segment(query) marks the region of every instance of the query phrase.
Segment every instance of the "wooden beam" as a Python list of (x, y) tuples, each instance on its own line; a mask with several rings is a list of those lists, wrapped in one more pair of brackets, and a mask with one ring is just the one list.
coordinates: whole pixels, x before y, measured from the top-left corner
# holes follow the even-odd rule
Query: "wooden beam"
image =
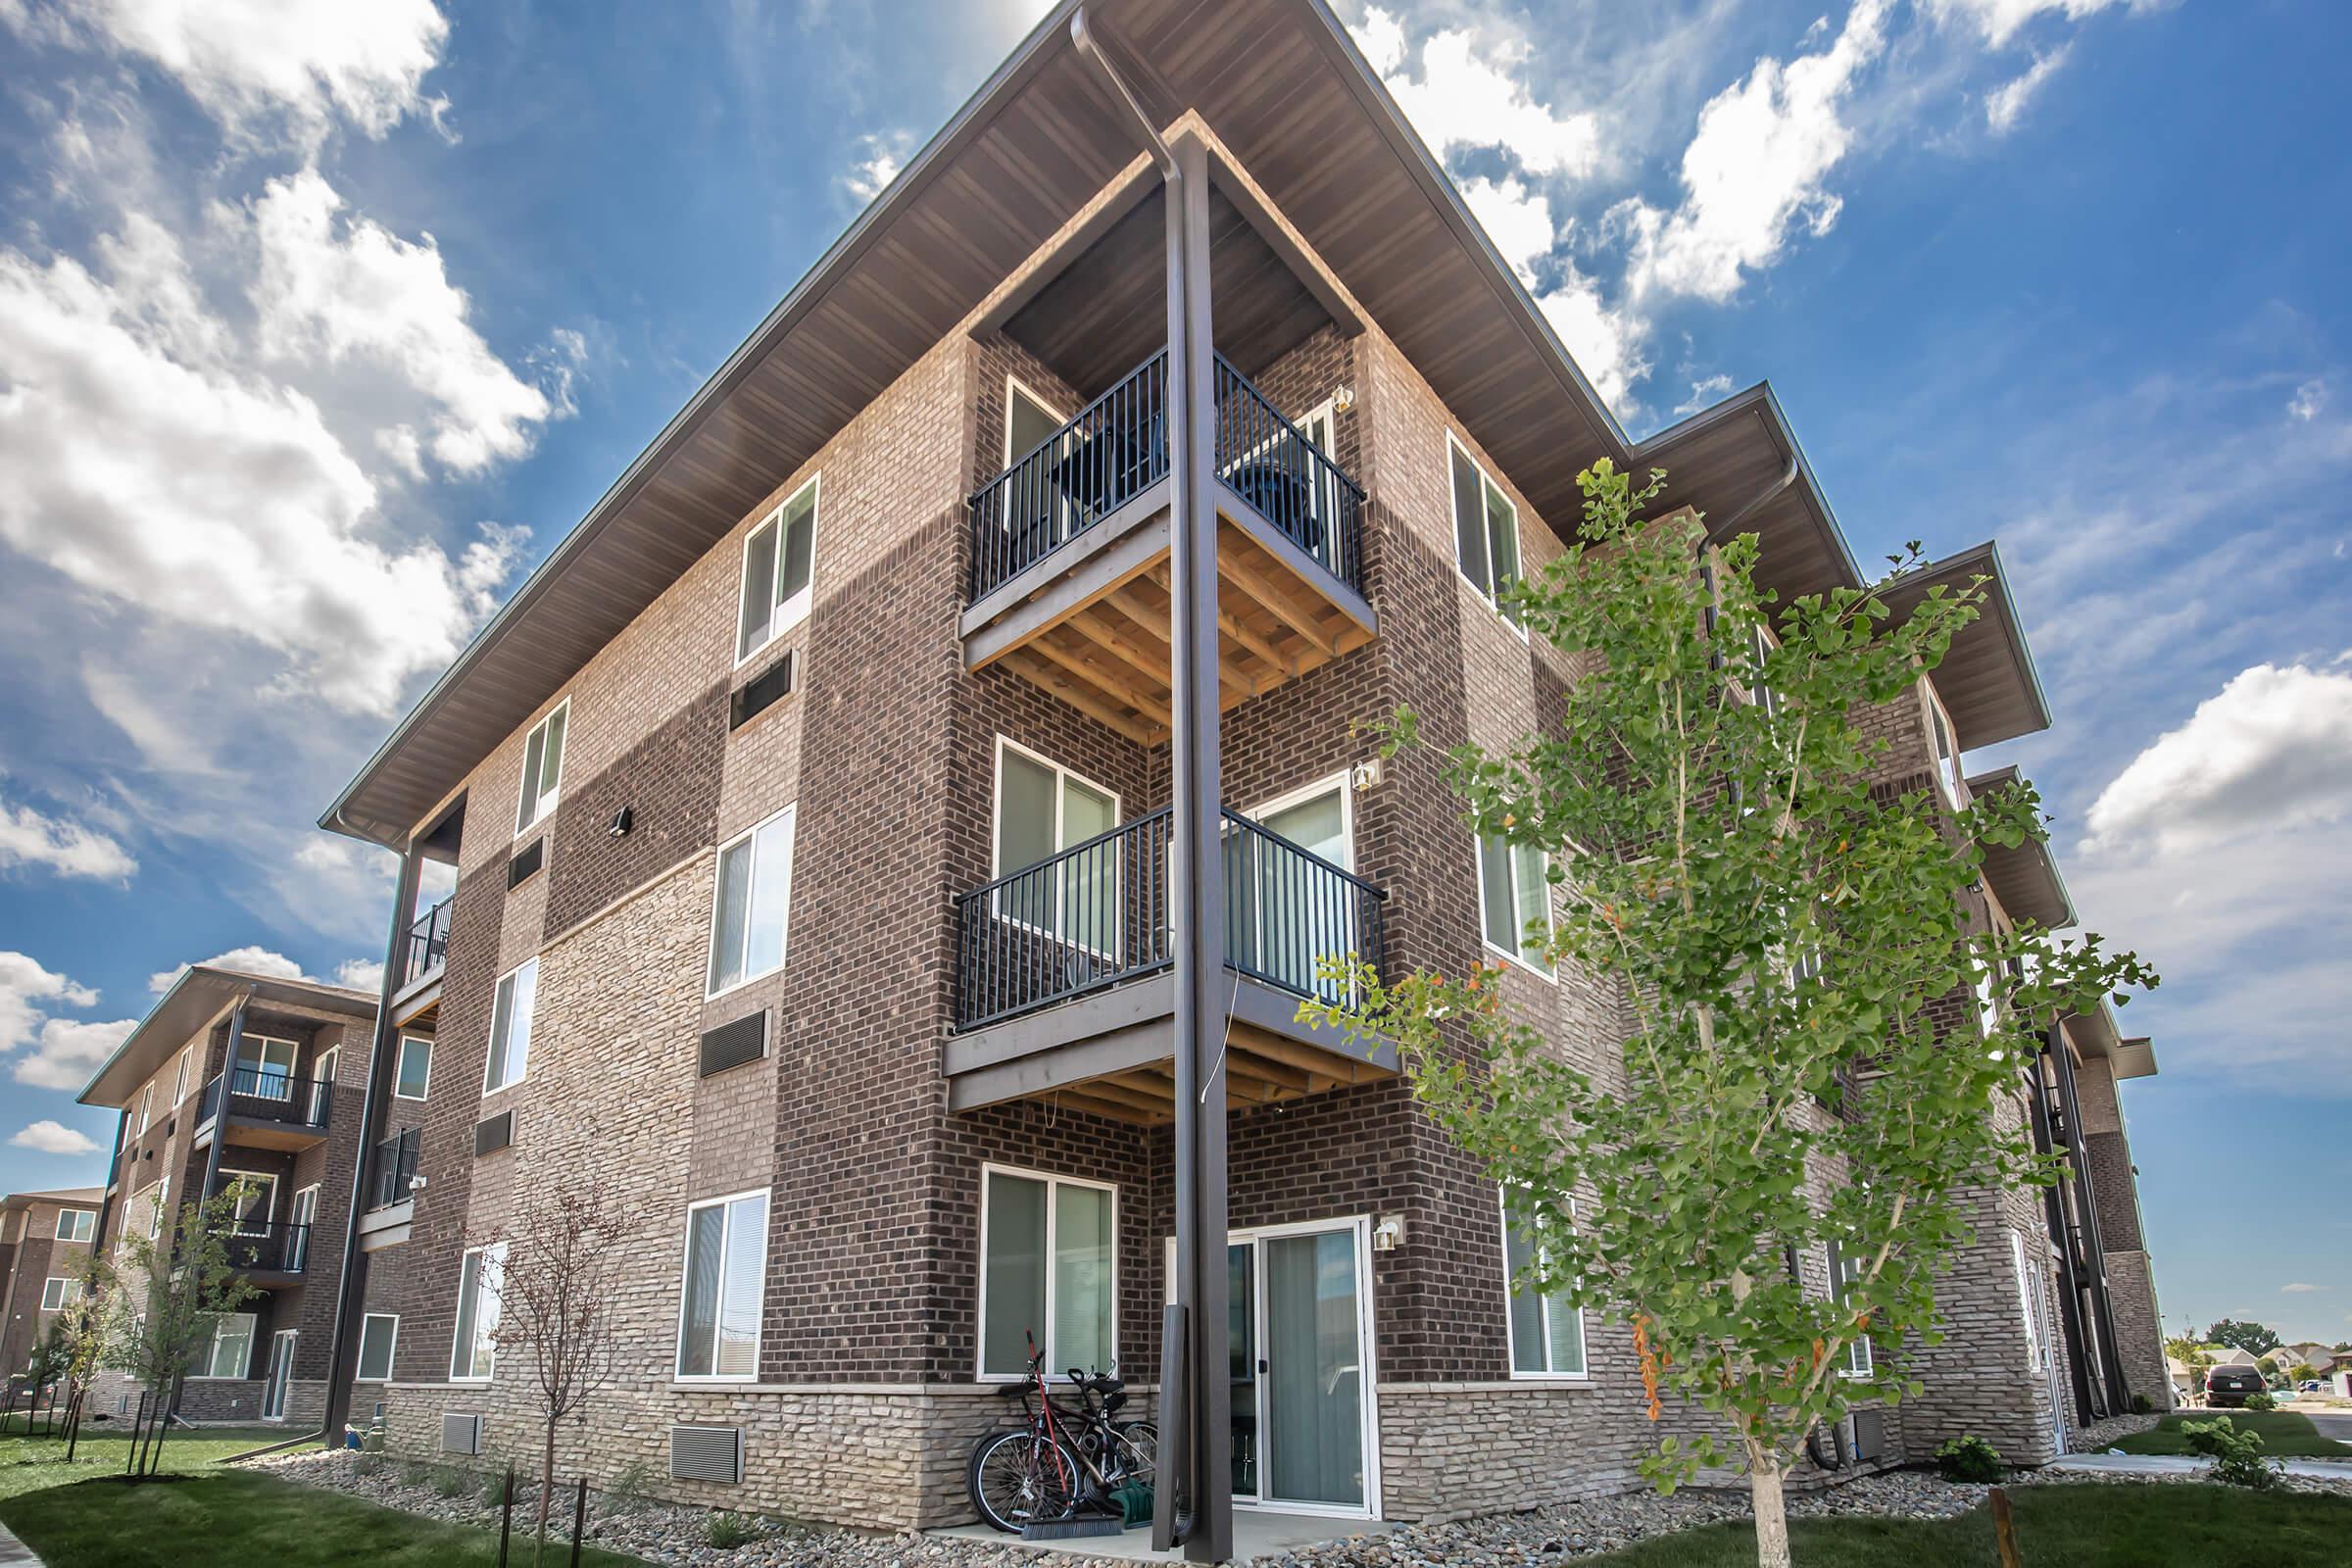
[(1236, 1043), (1228, 1043), (1229, 1061), (1240, 1064), (1236, 1069), (1298, 1093), (1308, 1093), (1311, 1088), (1310, 1075), (1307, 1071), (1276, 1060)]
[[(1217, 624), (1222, 633), (1264, 662), (1281, 677), (1298, 673), (1296, 660), (1280, 651), (1275, 645), (1235, 617), (1220, 604), (1217, 614)], [(1162, 564), (1145, 574), (1164, 590), (1168, 586), (1166, 565)], [(1220, 557), (1220, 576), (1225, 576)]]
[(1061, 647), (1050, 632), (1025, 646), (1058, 665), (1078, 681), (1089, 684), (1108, 700), (1139, 711), (1161, 727), (1169, 725), (1171, 716), (1165, 701), (1135, 689), (1132, 682), (1084, 652)]
[(1147, 721), (1116, 710), (1067, 676), (1055, 665), (1025, 648), (1008, 651), (999, 662), (1072, 707), (1142, 745), (1156, 743)]
[(1101, 607), (1093, 607), (1074, 615), (1064, 622), (1064, 627), (1127, 665), (1140, 676), (1152, 683), (1154, 691), (1165, 691), (1168, 687), (1172, 665), (1165, 656), (1165, 643), (1160, 644), (1163, 657), (1154, 660), (1150, 649), (1135, 637), (1109, 624)]
[(1337, 636), (1323, 626), (1322, 612), (1329, 605), (1316, 596), (1302, 603), (1293, 580), (1286, 582), (1289, 572), (1263, 554), (1239, 528), (1220, 527), (1219, 576), (1268, 611), (1305, 640), (1328, 653), (1337, 653)]
[(1115, 1074), (1087, 1080), (1071, 1087), (1094, 1097), (1128, 1105), (1135, 1109), (1157, 1115), (1164, 1115), (1172, 1111), (1172, 1097), (1155, 1095), (1128, 1086), (1124, 1081), (1124, 1076)]

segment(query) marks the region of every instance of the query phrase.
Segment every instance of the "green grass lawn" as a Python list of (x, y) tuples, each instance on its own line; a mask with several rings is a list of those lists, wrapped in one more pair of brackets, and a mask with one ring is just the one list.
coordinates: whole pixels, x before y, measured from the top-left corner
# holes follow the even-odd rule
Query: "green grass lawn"
[[(366, 1561), (372, 1568), (465, 1568), (495, 1563), (496, 1532), (449, 1525), (253, 1471), (220, 1467), (220, 1459), (288, 1436), (282, 1428), (174, 1435), (164, 1446), (164, 1466), (175, 1478), (133, 1485), (121, 1479), (128, 1454), (124, 1436), (90, 1436), (87, 1426), (74, 1464), (66, 1465), (62, 1441), (0, 1435), (0, 1519), (52, 1568), (299, 1568)], [(634, 1560), (592, 1548), (582, 1557), (596, 1568), (634, 1568)], [(519, 1534), (518, 1563), (528, 1563), (527, 1538)], [(551, 1561), (568, 1561), (568, 1543), (558, 1555), (551, 1536)]]
[(2154, 1430), (2118, 1439), (2112, 1446), (2129, 1453), (2166, 1455), (2187, 1454), (2191, 1451), (2180, 1430), (2184, 1421), (2204, 1422), (2226, 1414), (2239, 1431), (2253, 1430), (2262, 1436), (2264, 1457), (2352, 1457), (2352, 1447), (2321, 1435), (2307, 1414), (2289, 1411), (2252, 1412), (2241, 1410), (2207, 1410), (2166, 1415)]
[[(2028, 1568), (2342, 1568), (2352, 1550), (2352, 1499), (2295, 1494), (2259, 1494), (2217, 1486), (2184, 1484), (2135, 1485), (2083, 1483), (2032, 1485), (2011, 1490), (2022, 1558)], [(1799, 1568), (1985, 1568), (1996, 1560), (1989, 1513), (1982, 1508), (1957, 1519), (1923, 1522), (1844, 1519), (1792, 1521), (1792, 1555)], [(1753, 1528), (1718, 1525), (1655, 1541), (1634, 1549), (1579, 1561), (1594, 1568), (1752, 1568), (1756, 1558)]]

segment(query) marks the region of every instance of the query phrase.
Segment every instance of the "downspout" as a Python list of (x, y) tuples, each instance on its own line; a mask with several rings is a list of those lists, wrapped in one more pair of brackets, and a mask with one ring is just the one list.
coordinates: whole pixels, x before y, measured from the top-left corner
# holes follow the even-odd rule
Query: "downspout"
[(1702, 553), (1736, 534), (1741, 524), (1764, 506), (1776, 499), (1793, 485), (1799, 474), (1800, 468), (1797, 458), (1790, 454), (1780, 475), (1740, 508), (1726, 521), (1708, 526), (1700, 547)]

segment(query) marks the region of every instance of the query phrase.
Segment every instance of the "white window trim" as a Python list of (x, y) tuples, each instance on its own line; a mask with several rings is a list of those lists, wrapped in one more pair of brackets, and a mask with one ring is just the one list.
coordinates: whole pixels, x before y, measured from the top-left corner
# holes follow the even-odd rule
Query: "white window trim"
[(71, 1302), (79, 1298), (81, 1283), (78, 1279), (63, 1276), (50, 1276), (45, 1279), (38, 1311), (54, 1312), (63, 1310)]
[[(1502, 612), (1499, 605), (1499, 583), (1494, 591), (1481, 590), (1461, 567), (1458, 528), (1458, 498), (1453, 493), (1454, 468), (1451, 455), (1458, 451), (1485, 483), (1494, 483), (1498, 491), (1502, 489), (1473, 452), (1462, 442), (1452, 428), (1446, 428), (1448, 497), (1452, 507), (1446, 521), (1455, 532), (1455, 561), (1457, 575), (1525, 643), (1531, 639), (1527, 628)], [(1519, 563), (1517, 578), (1524, 581), (1527, 574), (1520, 505), (1506, 494), (1504, 499), (1511, 504), (1515, 555)], [(1490, 543), (1484, 530), (1485, 501), (1483, 489), (1479, 499), (1483, 548), (1488, 552), (1487, 569), (1491, 581), (1494, 575)]]
[[(1929, 681), (1922, 679), (1918, 685), (1928, 728), (1931, 768), (1936, 779), (1937, 791), (1952, 811), (1965, 809), (1965, 775), (1962, 763), (1963, 748), (1948, 710)], [(1938, 752), (1937, 727), (1939, 722), (1942, 738), (1950, 745), (1950, 777), (1946, 779), (1943, 757)]]
[[(1558, 977), (1554, 971), (1531, 963), (1516, 951), (1499, 948), (1486, 935), (1488, 910), (1483, 862), (1483, 835), (1474, 832), (1472, 836), (1472, 871), (1477, 884), (1482, 946), (1486, 952), (1501, 957), (1520, 970), (1556, 986)], [(1550, 903), (1548, 874), (1551, 867), (1550, 852), (1538, 850), (1544, 860), (1546, 887), (1544, 916), (1546, 932), (1556, 932), (1556, 919)], [(1510, 889), (1516, 906), (1516, 868), (1511, 868)], [(1515, 923), (1514, 930), (1523, 933), (1529, 921), (1523, 917)], [(1503, 841), (1507, 853), (1515, 848), (1506, 837)]]
[[(213, 1324), (213, 1334), (207, 1348), (205, 1362), (206, 1371), (202, 1374), (188, 1374), (187, 1381), (255, 1381), (249, 1376), (258, 1330), (258, 1314), (250, 1312), (232, 1312), (216, 1317)], [(223, 1324), (242, 1319), (248, 1326), (245, 1335), (245, 1349), (240, 1371), (228, 1374), (216, 1373), (213, 1369), (218, 1363)]]
[[(749, 969), (738, 979), (718, 989), (710, 989), (711, 964), (705, 962), (706, 1000), (713, 1000), (784, 970), (791, 947), (790, 934), (792, 883), (797, 865), (797, 801), (734, 836), (719, 846), (714, 857), (712, 905), (708, 924), (707, 956), (717, 941), (719, 907), (724, 889), (723, 865), (727, 853), (778, 820), (790, 818), (792, 823), (786, 834), (788, 861), (780, 951), (774, 966), (755, 971)], [(747, 944), (749, 932), (748, 921), (750, 893), (756, 890), (759, 867), (756, 854), (753, 865), (754, 890), (747, 890)]]
[[(778, 524), (774, 572), (778, 578), (783, 570), (785, 553), (781, 517), (806, 494), (811, 494), (809, 581), (790, 599), (773, 605), (766, 636), (747, 650), (740, 650), (733, 666), (740, 669), (789, 632), (799, 627), (811, 613), (817, 564), (817, 540), (822, 524), (821, 471), (791, 492), (743, 533), (734, 627), (741, 642), (742, 591), (748, 577), (751, 540), (769, 523)], [(776, 577), (771, 577), (768, 593), (773, 594)]]
[[(1573, 1308), (1577, 1316), (1583, 1365), (1571, 1373), (1556, 1370), (1523, 1371), (1518, 1366), (1515, 1326), (1512, 1321), (1510, 1297), (1517, 1288), (1509, 1260), (1510, 1223), (1506, 1190), (1499, 1183), (1496, 1188), (1498, 1220), (1498, 1245), (1503, 1270), (1506, 1345), (1506, 1371), (1509, 1381), (1567, 1386), (1587, 1386), (1592, 1383), (1587, 1314), (1581, 1306)], [(1551, 1350), (1550, 1332), (1551, 1301), (1547, 1296), (1538, 1293), (1537, 1301), (1542, 1327), (1544, 1359), (1548, 1362)], [(1570, 1199), (1570, 1211), (1573, 1216), (1576, 1203)]]
[(143, 1087), (140, 1101), (139, 1123), (137, 1137), (144, 1137), (149, 1128), (152, 1100), (155, 1090), (155, 1082), (151, 1080)]
[(1026, 456), (1026, 452), (1016, 454), (1011, 447), (1012, 408), (1012, 394), (1016, 390), (1030, 402), (1055, 419), (1057, 428), (1067, 423), (1070, 416), (1057, 411), (1054, 401), (1038, 394), (1036, 390), (1015, 374), (1007, 372), (1006, 381), (1005, 416), (1004, 422), (1004, 448), (1003, 468), (1009, 470), (1016, 457)]
[(2028, 1266), (2023, 1239), (2015, 1229), (2009, 1229), (2008, 1235), (2011, 1246), (2014, 1273), (2020, 1297), (2021, 1323), (2033, 1375), (2038, 1379), (2043, 1375), (2045, 1359), (2041, 1322)]
[[(495, 1037), (496, 996), (498, 987), (516, 976), (526, 967), (536, 968), (539, 955), (533, 955), (500, 976), (493, 989), (493, 1036), (485, 1059), (482, 1094), (484, 1099), (511, 1089), (526, 1080), (529, 1067), (529, 1043), (526, 1038), (523, 1071), (494, 1086), (490, 1082), (490, 1072), (493, 1065), (497, 1064), (502, 1054), (510, 1054), (514, 1028), (514, 1013), (510, 1008), (509, 1021), (509, 1047), (503, 1051)], [(535, 974), (532, 992), (532, 1011), (535, 1015), (537, 984)]]
[[(390, 1383), (396, 1366), (397, 1346), (400, 1318), (399, 1314), (377, 1313), (370, 1312), (363, 1314), (363, 1324), (354, 1364), (355, 1370), (354, 1382)], [(361, 1362), (364, 1358), (367, 1340), (367, 1325), (375, 1321), (387, 1321), (393, 1326), (386, 1358), (385, 1376), (381, 1378), (368, 1378), (361, 1370)]]
[(986, 1370), (987, 1323), (988, 1197), (990, 1176), (1003, 1175), (1048, 1185), (1043, 1251), (1046, 1267), (1043, 1332), (1039, 1347), (1046, 1351), (1048, 1376), (1057, 1376), (1065, 1369), (1055, 1366), (1058, 1331), (1054, 1273), (1057, 1210), (1054, 1189), (1058, 1183), (1108, 1193), (1110, 1200), (1110, 1274), (1109, 1365), (1118, 1360), (1119, 1250), (1119, 1191), (1118, 1184), (984, 1160), (978, 1190), (979, 1222), (975, 1268), (975, 1380), (989, 1385), (1026, 1382), (1026, 1373), (992, 1373)]
[[(224, 1094), (244, 1093), (249, 1098), (291, 1100), (294, 1094), (293, 1086), (300, 1055), (300, 1043), (289, 1039), (249, 1032), (239, 1035), (235, 1052), (229, 1054)], [(235, 1088), (236, 1073), (245, 1067), (239, 1056), (248, 1047), (264, 1047), (272, 1045), (284, 1047), (287, 1053), (284, 1079), (286, 1087), (283, 1095), (268, 1095), (257, 1090), (239, 1091)], [(264, 1054), (253, 1058), (253, 1071), (265, 1079), (270, 1072)]]
[[(1021, 744), (999, 732), (993, 766), (991, 812), (991, 883), (1026, 866), (1004, 866), (1003, 850), (1004, 759), (1008, 750), (1055, 773), (1054, 811), (1054, 857), (1072, 847), (1063, 840), (1064, 805), (1068, 783), (1073, 780), (1109, 800), (1113, 831), (1127, 824), (1119, 793), (1033, 749)], [(1010, 926), (1088, 953), (1097, 952), (1057, 929), (1040, 926), (1003, 912), (1002, 888), (990, 898), (990, 917)], [(1113, 896), (1112, 950), (1117, 951), (1123, 938), (1124, 895)], [(1054, 900), (1054, 920), (1055, 928), (1063, 923), (1060, 877), (1052, 879)]]
[[(392, 1080), (394, 1099), (422, 1102), (428, 1098), (431, 1078), (434, 1041), (430, 1036), (402, 1033), (395, 1054), (395, 1069)], [(398, 1087), (401, 1081), (400, 1064), (411, 1043), (423, 1046), (425, 1050), (425, 1093), (414, 1096), (401, 1093)]]
[[(95, 1211), (79, 1208), (59, 1208), (52, 1240), (74, 1245), (86, 1245), (95, 1237)], [(89, 1221), (89, 1234), (76, 1235), (72, 1233), (82, 1228), (77, 1225), (70, 1226), (68, 1222), (74, 1219)]]
[[(453, 1313), (453, 1341), (450, 1363), (450, 1383), (470, 1386), (487, 1386), (494, 1381), (497, 1357), (496, 1323), (491, 1328), (489, 1357), (492, 1371), (481, 1375), (462, 1374), (458, 1371), (460, 1349), (456, 1334), (457, 1321), (464, 1316), (463, 1303), (465, 1258), (479, 1256), (485, 1260), (476, 1269), (475, 1332), (478, 1338), (483, 1300), (503, 1295), (503, 1267), (507, 1250), (504, 1242), (463, 1250), (459, 1279), (459, 1298)], [(502, 1276), (494, 1281), (493, 1273)], [(503, 1322), (503, 1305), (499, 1316)], [(499, 1289), (489, 1289), (494, 1283)]]
[(239, 1182), (262, 1187), (267, 1200), (248, 1211), (247, 1222), (251, 1222), (252, 1215), (257, 1212), (261, 1214), (262, 1231), (250, 1231), (234, 1227), (240, 1223), (232, 1218), (232, 1235), (249, 1235), (266, 1234), (268, 1226), (274, 1222), (278, 1185), (278, 1174), (223, 1166), (219, 1173), (222, 1179), (219, 1192), (225, 1192)]
[(1344, 768), (1255, 806), (1251, 812), (1252, 819), (1262, 824), (1266, 817), (1294, 808), (1337, 790), (1342, 803), (1345, 859), (1342, 868), (1351, 873), (1355, 871), (1354, 849), (1355, 820), (1353, 809), (1352, 768)]
[[(1875, 1343), (1865, 1331), (1848, 1343), (1837, 1371), (1837, 1376), (1848, 1381), (1866, 1381), (1876, 1376)], [(1840, 1249), (1825, 1242), (1825, 1254), (1832, 1301), (1842, 1309), (1848, 1283), (1842, 1276), (1842, 1264), (1849, 1260)], [(1857, 1370), (1853, 1363), (1856, 1349), (1861, 1351), (1862, 1366)], [(1850, 1260), (1858, 1264), (1861, 1260), (1858, 1254)]]
[(192, 1045), (183, 1048), (177, 1061), (172, 1105), (175, 1106), (185, 1099), (193, 1049)]
[(536, 801), (522, 801), (518, 774), (518, 801), (514, 838), (519, 841), (553, 816), (560, 803), (562, 790), (561, 779), (572, 748), (572, 737), (568, 719), (569, 697), (568, 693), (535, 721), (525, 733), (521, 760), (526, 761), (532, 736), (542, 734), (559, 713), (565, 716), (565, 731), (564, 753), (558, 760), (556, 786), (552, 790), (545, 787), (544, 771), (542, 775), (542, 789)]
[[(691, 1202), (688, 1206), (683, 1234), (678, 1298), (679, 1304), (673, 1342), (673, 1381), (688, 1384), (753, 1384), (759, 1381), (760, 1358), (763, 1348), (764, 1299), (767, 1249), (767, 1221), (773, 1218), (773, 1188), (759, 1188)], [(704, 1208), (726, 1206), (757, 1196), (766, 1200), (761, 1233), (760, 1270), (762, 1294), (762, 1309), (755, 1328), (753, 1344), (753, 1371), (747, 1374), (689, 1374), (682, 1369), (686, 1326), (687, 1291), (691, 1273), (693, 1214)], [(722, 1212), (718, 1291), (723, 1299), (727, 1283), (726, 1262), (734, 1220), (731, 1212)], [(716, 1365), (716, 1343), (714, 1337), (712, 1363)]]
[(331, 1089), (335, 1085), (339, 1070), (339, 1045), (315, 1054), (311, 1076), (315, 1084), (323, 1085)]

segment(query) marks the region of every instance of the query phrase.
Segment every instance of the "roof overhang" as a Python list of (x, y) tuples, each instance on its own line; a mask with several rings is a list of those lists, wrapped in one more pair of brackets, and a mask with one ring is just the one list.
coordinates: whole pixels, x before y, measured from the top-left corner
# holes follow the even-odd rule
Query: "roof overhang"
[(2154, 1076), (2159, 1071), (2150, 1036), (2121, 1039), (2112, 1054), (2114, 1076), (2120, 1080)]
[(1917, 610), (1934, 588), (1942, 587), (1947, 595), (1966, 591), (1984, 577), (1985, 594), (1979, 616), (1956, 633), (1940, 665), (1931, 674), (1935, 689), (1950, 715), (1962, 750), (1972, 750), (2046, 729), (2051, 722), (2047, 704), (1995, 544), (1989, 541), (1899, 576), (1884, 592), (1895, 625)]
[(104, 1200), (104, 1190), (99, 1188), (32, 1192), (10, 1194), (0, 1198), (0, 1211), (26, 1209), (38, 1201), (69, 1205), (82, 1204), (95, 1205)]
[(373, 1018), (378, 1003), (374, 996), (316, 982), (257, 975), (198, 964), (181, 973), (94, 1075), (77, 1099), (81, 1103), (121, 1108), (169, 1057), (245, 997), (266, 1005), (275, 1004), (302, 1013), (341, 1014), (354, 1019)]
[(2069, 1014), (2062, 1023), (2082, 1058), (2104, 1057), (2110, 1061), (2112, 1074), (2118, 1080), (2155, 1075), (2157, 1068), (2151, 1038), (2122, 1038), (2109, 1003), (2102, 1001), (2093, 1012)]
[[(393, 847), (607, 643), (933, 345), (952, 332), (1147, 150), (1128, 109), (1069, 37), (1079, 0), (1062, 0), (662, 430), (476, 636), (320, 817), (322, 828)], [(1763, 581), (1785, 597), (1859, 576), (1770, 390), (1760, 386), (1633, 448), (1524, 286), (1498, 254), (1324, 0), (1088, 0), (1089, 25), (1162, 126), (1191, 109), (1554, 529), (1571, 538), (1582, 517), (1576, 475), (1596, 459), (1670, 466), (1674, 498), (1765, 534)]]
[[(2049, 931), (2068, 929), (2077, 923), (2077, 914), (2057, 864), (2045, 840), (2029, 840), (2012, 849), (1984, 843), (1983, 871), (2002, 908), (2014, 919), (2028, 919)], [(1969, 794), (1980, 797), (2001, 789), (2019, 787), (2025, 780), (2014, 764), (1967, 779)]]

